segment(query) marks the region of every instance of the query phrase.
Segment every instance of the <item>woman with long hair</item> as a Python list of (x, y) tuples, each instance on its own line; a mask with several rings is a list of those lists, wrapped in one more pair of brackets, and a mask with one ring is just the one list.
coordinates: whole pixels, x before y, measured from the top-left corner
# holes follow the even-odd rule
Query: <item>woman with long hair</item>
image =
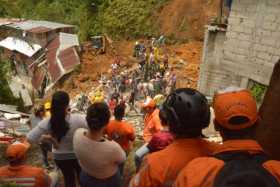
[(65, 187), (76, 187), (76, 179), (79, 175), (81, 170), (75, 154), (73, 150), (73, 136), (76, 129), (81, 128), (87, 128), (85, 116), (78, 114), (73, 114), (69, 113), (69, 103), (70, 99), (68, 94), (63, 91), (58, 91), (53, 94), (51, 104), (51, 116), (40, 122), (38, 126), (33, 129), (28, 133), (27, 138), (30, 142), (38, 142), (41, 138), (51, 141), (53, 145), (52, 151), (54, 156), (55, 163), (61, 170), (64, 177), (64, 181)]

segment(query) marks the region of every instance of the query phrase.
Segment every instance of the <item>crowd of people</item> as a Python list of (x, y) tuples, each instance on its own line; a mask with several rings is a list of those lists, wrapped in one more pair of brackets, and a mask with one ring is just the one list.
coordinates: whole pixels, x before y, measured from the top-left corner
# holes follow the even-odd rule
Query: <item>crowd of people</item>
[[(208, 127), (210, 120), (210, 109), (206, 97), (196, 90), (188, 88), (180, 88), (170, 93), (161, 106), (157, 107), (153, 99), (148, 98), (142, 106), (145, 111), (143, 140), (144, 144), (136, 153), (135, 159), (137, 170), (129, 185), (133, 187), (160, 186), (172, 186), (176, 187), (195, 186), (205, 187), (244, 186), (280, 186), (280, 162), (271, 160), (254, 138), (254, 132), (258, 124), (258, 115), (256, 103), (249, 90), (234, 87), (230, 87), (216, 93), (214, 97), (213, 106), (215, 114), (214, 124), (216, 129), (223, 138), (223, 144), (218, 144), (205, 140), (201, 130)], [(43, 141), (51, 142), (54, 161), (63, 174), (65, 187), (77, 186), (86, 187), (94, 186), (101, 187), (122, 186), (123, 167), (127, 157), (131, 150), (131, 144), (135, 139), (135, 134), (133, 126), (124, 120), (125, 106), (121, 104), (117, 105), (114, 110), (114, 118), (112, 119), (108, 104), (104, 102), (98, 102), (91, 104), (87, 111), (86, 115), (72, 114), (69, 110), (69, 97), (66, 92), (58, 91), (52, 96), (51, 116), (42, 120), (34, 129), (29, 132), (25, 141), (15, 143), (9, 146), (5, 154), (10, 164), (0, 168), (0, 175), (3, 180), (10, 181), (15, 181), (21, 184), (32, 186), (51, 186), (53, 177), (49, 176), (42, 168), (25, 165), (26, 154), (31, 144)]]
[[(59, 91), (54, 93), (50, 102), (36, 109), (31, 119), (31, 130), (24, 139), (9, 146), (6, 151), (6, 157), (9, 164), (0, 168), (0, 180), (7, 182), (14, 182), (20, 186), (46, 187), (63, 185), (67, 187), (119, 187), (123, 186), (124, 165), (129, 154), (134, 155), (136, 171), (129, 183), (129, 187), (231, 187), (280, 186), (280, 162), (268, 159), (270, 158), (254, 138), (254, 134), (259, 120), (256, 102), (249, 90), (235, 87), (230, 87), (216, 92), (213, 99), (214, 119), (215, 128), (220, 134), (223, 140), (222, 144), (209, 142), (201, 131), (209, 126), (211, 113), (209, 104), (205, 96), (197, 90), (189, 88), (176, 88), (176, 75), (171, 75), (172, 89), (152, 89), (141, 93), (140, 84), (152, 82), (154, 88), (158, 78), (161, 82), (169, 71), (168, 68), (163, 72), (156, 68), (155, 62), (145, 60), (144, 65), (141, 56), (147, 50), (144, 45), (137, 43), (134, 56), (141, 60), (139, 70), (131, 74), (127, 73), (120, 73), (120, 62), (118, 58), (114, 63), (111, 80), (101, 79), (100, 86), (91, 96), (90, 103), (86, 110), (86, 114), (72, 113), (70, 106), (70, 98), (67, 92)], [(56, 168), (61, 171), (64, 180), (63, 184), (57, 183), (58, 177), (46, 172), (43, 168), (31, 166), (25, 163), (28, 151), (32, 144), (39, 144), (41, 148), (44, 162), (46, 168)], [(143, 130), (141, 139), (142, 145), (137, 150), (132, 152), (133, 144), (136, 138), (134, 125), (124, 119), (127, 105), (138, 113), (143, 112)], [(52, 157), (56, 166), (51, 166), (48, 160), (48, 152), (52, 152)], [(145, 100), (139, 106), (135, 106), (135, 100), (141, 99)], [(150, 58), (156, 59), (155, 50), (152, 48)], [(156, 71), (150, 74), (145, 71)], [(129, 97), (125, 98), (127, 92)]]

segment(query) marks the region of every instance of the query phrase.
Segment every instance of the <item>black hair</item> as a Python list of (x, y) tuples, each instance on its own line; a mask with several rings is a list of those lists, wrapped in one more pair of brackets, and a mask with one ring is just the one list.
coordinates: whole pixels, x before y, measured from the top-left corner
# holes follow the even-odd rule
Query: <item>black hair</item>
[(110, 113), (109, 108), (107, 104), (103, 102), (99, 102), (101, 103), (95, 103), (90, 106), (87, 111), (86, 121), (87, 121), (88, 126), (90, 130), (99, 130), (108, 124), (108, 123), (110, 119)]
[[(215, 120), (214, 122), (216, 130), (218, 130), (221, 134), (222, 135), (224, 140), (228, 140), (243, 139), (255, 139), (256, 137), (256, 128), (258, 125), (258, 121), (252, 126), (244, 129), (234, 130), (230, 130), (223, 127)], [(250, 120), (246, 117), (240, 116), (236, 116), (232, 118), (229, 121), (232, 125), (236, 125), (243, 124), (249, 121)]]
[(40, 116), (41, 112), (44, 112), (45, 110), (43, 105), (39, 105), (41, 106), (35, 107), (34, 111), (34, 115), (37, 117), (42, 117)]
[(125, 114), (125, 105), (124, 104), (120, 104), (116, 106), (114, 110), (114, 115), (116, 120), (121, 121), (123, 118)]
[(16, 166), (20, 165), (24, 163), (25, 157), (21, 157), (23, 158), (12, 159), (14, 158), (7, 158), (8, 161), (10, 166)]
[(66, 120), (66, 114), (67, 116), (66, 110), (69, 104), (70, 99), (68, 94), (66, 92), (62, 91), (58, 91), (53, 94), (51, 103), (52, 105), (50, 110), (51, 116), (50, 121), (51, 129), (51, 133), (53, 137), (57, 139), (57, 140), (59, 143), (64, 136), (65, 136), (69, 129), (69, 124)]
[(160, 110), (159, 115), (159, 116), (161, 123), (163, 126), (168, 125), (168, 118), (167, 114), (164, 110)]

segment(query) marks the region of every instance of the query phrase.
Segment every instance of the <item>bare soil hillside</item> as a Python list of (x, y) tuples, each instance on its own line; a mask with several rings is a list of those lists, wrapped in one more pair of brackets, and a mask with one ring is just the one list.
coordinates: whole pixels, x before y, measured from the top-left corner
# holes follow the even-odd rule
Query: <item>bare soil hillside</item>
[(172, 36), (179, 39), (187, 39), (202, 40), (204, 32), (204, 25), (208, 23), (210, 19), (217, 16), (219, 4), (219, 0), (170, 0), (167, 5), (162, 8), (160, 12), (156, 14), (157, 20), (160, 26), (161, 33), (163, 33), (166, 35)]

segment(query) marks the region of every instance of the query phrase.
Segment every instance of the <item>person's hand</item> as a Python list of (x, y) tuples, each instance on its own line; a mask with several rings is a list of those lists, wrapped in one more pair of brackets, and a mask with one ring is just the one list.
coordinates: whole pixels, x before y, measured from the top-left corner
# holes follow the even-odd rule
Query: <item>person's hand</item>
[(45, 141), (51, 142), (55, 149), (58, 149), (59, 147), (59, 145), (56, 139), (54, 138), (49, 134), (46, 134), (41, 136), (40, 141), (44, 142)]

